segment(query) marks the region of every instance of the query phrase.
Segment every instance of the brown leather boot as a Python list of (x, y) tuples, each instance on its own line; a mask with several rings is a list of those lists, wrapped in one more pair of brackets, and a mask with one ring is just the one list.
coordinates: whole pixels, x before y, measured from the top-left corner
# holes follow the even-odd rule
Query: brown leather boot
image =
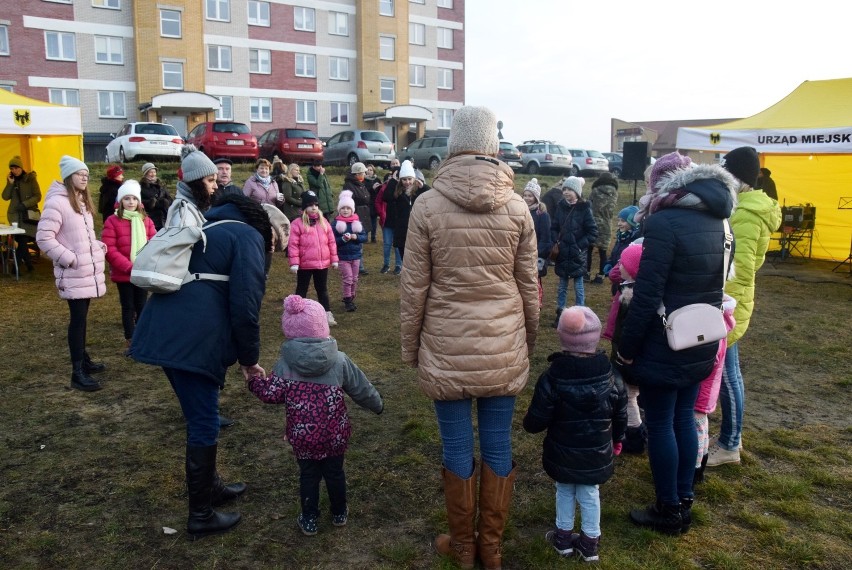
[(483, 567), (487, 570), (501, 570), (502, 556), (502, 547), (501, 543), (511, 501), (516, 470), (514, 461), (511, 472), (505, 477), (500, 477), (483, 461), (481, 470), (479, 501), (479, 518), (477, 548)]
[(442, 469), (445, 499), (450, 534), (442, 534), (436, 537), (434, 544), (436, 551), (443, 555), (450, 556), (461, 568), (468, 569), (474, 568), (476, 552), (474, 520), (476, 512), (476, 473), (474, 464), (473, 474), (467, 479), (462, 479), (444, 467)]

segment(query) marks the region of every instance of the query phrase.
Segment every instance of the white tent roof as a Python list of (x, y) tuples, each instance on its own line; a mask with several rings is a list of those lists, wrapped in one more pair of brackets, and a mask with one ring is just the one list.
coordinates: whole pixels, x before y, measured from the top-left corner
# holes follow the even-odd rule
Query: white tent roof
[(0, 133), (18, 135), (82, 135), (82, 124), (80, 108), (56, 105), (18, 95), (4, 90), (0, 90)]

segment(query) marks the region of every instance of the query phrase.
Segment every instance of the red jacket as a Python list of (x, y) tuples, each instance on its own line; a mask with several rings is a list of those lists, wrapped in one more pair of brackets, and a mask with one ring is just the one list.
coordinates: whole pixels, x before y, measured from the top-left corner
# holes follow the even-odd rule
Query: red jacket
[(306, 270), (317, 269), (328, 269), (332, 263), (338, 263), (337, 247), (331, 224), (326, 220), (321, 226), (319, 220), (315, 225), (306, 227), (301, 217), (292, 220), (290, 239), (288, 243), (288, 254), (291, 265), (298, 265), (300, 269)]
[[(133, 265), (130, 259), (131, 243), (131, 221), (112, 215), (105, 220), (102, 233), (102, 240), (107, 246), (106, 258), (110, 266), (110, 278), (114, 283), (130, 282), (130, 275)], [(144, 221), (147, 237), (149, 241), (156, 233), (156, 229), (150, 217), (146, 216)]]

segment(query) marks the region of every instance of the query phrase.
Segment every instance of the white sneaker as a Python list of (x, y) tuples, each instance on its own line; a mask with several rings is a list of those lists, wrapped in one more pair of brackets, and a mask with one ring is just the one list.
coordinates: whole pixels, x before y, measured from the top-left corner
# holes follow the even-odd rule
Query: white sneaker
[(707, 463), (707, 467), (713, 467), (725, 464), (734, 463), (740, 463), (741, 459), (739, 449), (732, 451), (727, 450), (721, 447), (716, 442), (710, 449)]
[(327, 317), (327, 322), (329, 326), (334, 326), (338, 324), (335, 319), (331, 311), (326, 311)]

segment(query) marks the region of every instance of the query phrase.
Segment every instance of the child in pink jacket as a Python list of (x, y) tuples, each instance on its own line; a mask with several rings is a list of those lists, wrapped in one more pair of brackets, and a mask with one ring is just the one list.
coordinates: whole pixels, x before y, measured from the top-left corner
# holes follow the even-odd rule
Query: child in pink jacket
[[(704, 473), (708, 459), (709, 447), (709, 423), (708, 416), (715, 410), (720, 388), (728, 339), (724, 338), (720, 341), (713, 369), (709, 376), (701, 382), (694, 409), (695, 420), (698, 437), (698, 450), (694, 483), (700, 483), (704, 481)], [(722, 306), (727, 331), (730, 332), (735, 326), (734, 310), (737, 303), (735, 299), (725, 293)]]
[(313, 279), (319, 302), (325, 310), (329, 326), (337, 324), (331, 311), (327, 285), (329, 267), (338, 268), (337, 246), (331, 225), (320, 212), (317, 194), (309, 189), (302, 194), (302, 216), (292, 221), (288, 252), (292, 272), (297, 276), (296, 296), (306, 297), (311, 279)]
[(141, 186), (136, 180), (128, 180), (121, 185), (117, 193), (118, 208), (115, 214), (110, 216), (105, 220), (101, 239), (107, 246), (106, 258), (110, 266), (110, 278), (118, 288), (126, 348), (129, 348), (135, 327), (135, 323), (147, 300), (147, 292), (130, 282), (130, 274), (137, 254), (147, 242), (156, 232), (153, 222), (146, 214), (141, 201)]

